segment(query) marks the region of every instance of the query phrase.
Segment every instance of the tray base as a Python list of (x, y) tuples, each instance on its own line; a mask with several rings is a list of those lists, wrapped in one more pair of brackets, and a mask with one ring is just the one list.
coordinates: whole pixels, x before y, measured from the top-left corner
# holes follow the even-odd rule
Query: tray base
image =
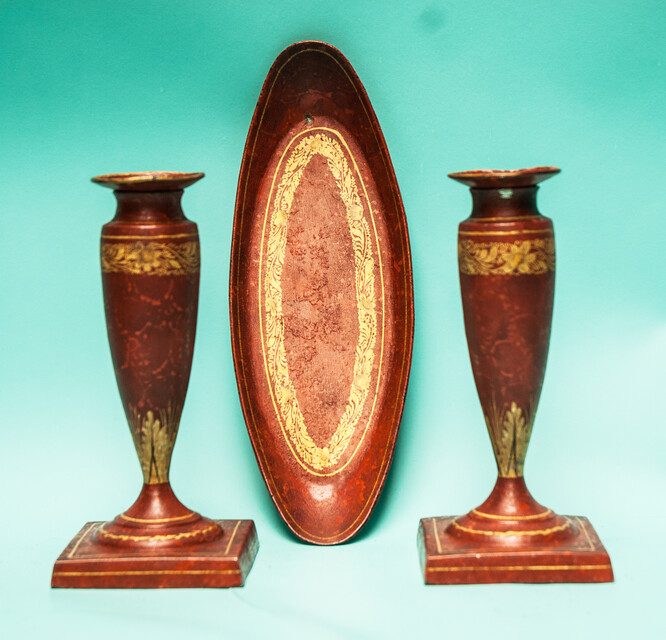
[(418, 545), (422, 572), (426, 584), (461, 584), (502, 583), (613, 582), (613, 574), (609, 556), (587, 518), (572, 516), (565, 516), (578, 530), (577, 535), (565, 544), (552, 542), (539, 545), (504, 545), (490, 544), (484, 540), (462, 539), (449, 534), (445, 531), (455, 517), (440, 517), (421, 519), (418, 532)]
[(50, 586), (60, 588), (210, 588), (239, 587), (243, 585), (253, 563), (259, 546), (254, 523), (250, 520), (215, 520), (223, 528), (223, 534), (219, 539), (209, 542), (155, 550), (121, 548), (95, 542), (93, 538), (94, 532), (104, 522), (88, 522), (66, 548), (55, 563)]

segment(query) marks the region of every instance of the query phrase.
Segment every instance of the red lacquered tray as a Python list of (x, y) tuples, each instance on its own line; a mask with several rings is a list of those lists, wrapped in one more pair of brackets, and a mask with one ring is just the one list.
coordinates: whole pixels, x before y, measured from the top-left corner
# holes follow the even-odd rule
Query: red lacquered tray
[(392, 458), (407, 387), (413, 339), (413, 289), (408, 234), (404, 210), (386, 144), (366, 92), (350, 64), (338, 50), (322, 42), (300, 42), (282, 51), (269, 71), (251, 123), (240, 172), (233, 233), (230, 292), (232, 348), (241, 402), (254, 451), (269, 491), (283, 519), (298, 537), (317, 544), (335, 544), (351, 538), (365, 523), (379, 495)]

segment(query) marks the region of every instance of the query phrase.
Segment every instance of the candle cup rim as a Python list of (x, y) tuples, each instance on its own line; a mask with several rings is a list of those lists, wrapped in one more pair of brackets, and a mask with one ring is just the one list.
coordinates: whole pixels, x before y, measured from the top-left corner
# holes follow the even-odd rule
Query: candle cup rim
[(181, 190), (203, 178), (205, 174), (201, 172), (146, 171), (136, 171), (138, 172), (113, 173), (94, 176), (91, 181), (102, 186), (110, 188), (116, 191), (168, 191)]
[(521, 169), (510, 170), (500, 169), (481, 169), (449, 173), (449, 177), (470, 187), (483, 189), (510, 188), (515, 188), (535, 186), (539, 183), (559, 173), (560, 169), (553, 166), (537, 166)]

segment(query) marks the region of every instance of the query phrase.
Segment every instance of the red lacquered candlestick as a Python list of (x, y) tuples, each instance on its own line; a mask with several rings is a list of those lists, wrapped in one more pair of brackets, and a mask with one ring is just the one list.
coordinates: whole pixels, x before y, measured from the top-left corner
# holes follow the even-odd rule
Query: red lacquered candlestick
[(472, 187), (473, 208), (471, 216), (460, 224), (458, 244), (460, 277), (466, 333), (475, 381), (498, 468), (498, 480), (489, 498), (479, 507), (460, 517), (422, 519), (419, 530), (419, 546), (426, 584), (513, 582), (601, 582), (614, 580), (610, 560), (587, 518), (558, 515), (536, 502), (527, 489), (523, 475), (524, 462), (544, 378), (552, 318), (555, 270), (555, 252), (552, 221), (539, 213), (536, 206), (537, 184), (559, 172), (555, 167), (538, 167), (515, 171), (473, 171), (450, 174), (452, 178)]
[(258, 548), (253, 521), (211, 521), (183, 506), (172, 491), (169, 480), (169, 468), (189, 380), (192, 361), (197, 317), (200, 259), (197, 225), (185, 218), (180, 203), (184, 188), (204, 177), (202, 173), (146, 172), (98, 176), (92, 181), (114, 189), (118, 205), (115, 218), (102, 228), (101, 259), (106, 319), (112, 357), (119, 390), (143, 474), (143, 488), (134, 505), (109, 523), (88, 523), (66, 549), (55, 564), (52, 581), (53, 587), (96, 588), (217, 587), (242, 586)]

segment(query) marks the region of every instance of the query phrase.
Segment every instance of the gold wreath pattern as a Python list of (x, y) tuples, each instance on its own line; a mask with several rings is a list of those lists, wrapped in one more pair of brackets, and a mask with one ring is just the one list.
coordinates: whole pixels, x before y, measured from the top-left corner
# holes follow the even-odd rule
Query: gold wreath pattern
[(525, 409), (518, 406), (515, 402), (511, 402), (506, 410), (501, 409), (493, 398), (490, 404), (489, 415), (484, 416), (494, 451), (500, 477), (523, 477), (524, 463), (533, 425), (535, 408), (531, 406)]
[(190, 275), (198, 273), (200, 268), (200, 256), (199, 243), (195, 241), (177, 243), (152, 241), (148, 242), (136, 241), (131, 243), (123, 242), (103, 242), (101, 248), (101, 255), (102, 271), (140, 275), (168, 276), (177, 275)]
[(512, 276), (540, 274), (555, 270), (555, 247), (553, 237), (543, 238), (518, 240), (513, 242), (479, 242), (471, 240), (461, 240), (458, 245), (458, 251), (460, 272), (469, 275), (508, 275)]
[[(274, 394), (292, 449), (309, 470), (321, 471), (329, 469), (338, 463), (349, 445), (361, 416), (371, 383), (377, 330), (377, 321), (375, 289), (375, 260), (373, 256), (370, 227), (366, 218), (356, 182), (339, 142), (329, 135), (319, 133), (303, 137), (292, 151), (287, 161), (273, 201), (267, 245), (264, 290), (265, 347), (267, 359), (267, 369)], [(285, 347), (281, 281), (287, 241), (287, 228), (295, 193), (307, 165), (317, 153), (324, 157), (333, 176), (346, 210), (346, 216), (352, 243), (355, 269), (355, 284), (359, 330), (359, 339), (356, 347), (352, 382), (347, 403), (330, 441), (323, 447), (317, 445), (309, 433), (289, 372)]]
[(129, 425), (146, 484), (155, 484), (168, 482), (170, 463), (179, 425), (182, 407), (175, 405), (170, 405), (165, 409), (158, 409), (157, 414), (149, 409), (144, 416), (130, 405)]

